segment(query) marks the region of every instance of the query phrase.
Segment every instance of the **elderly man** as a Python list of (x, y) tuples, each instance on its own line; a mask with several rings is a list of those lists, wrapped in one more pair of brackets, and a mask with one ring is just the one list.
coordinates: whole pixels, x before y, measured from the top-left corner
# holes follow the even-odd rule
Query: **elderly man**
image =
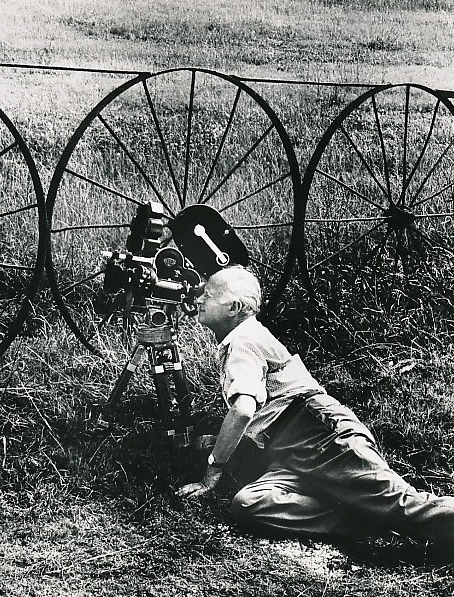
[(213, 331), (219, 344), (223, 396), (229, 408), (208, 461), (205, 477), (199, 482), (187, 484), (176, 491), (179, 496), (194, 497), (202, 495), (215, 487), (225, 466), (245, 434), (265, 451), (267, 466), (264, 474), (238, 492), (232, 501), (232, 514), (237, 523), (248, 530), (260, 533), (294, 535), (303, 533), (360, 536), (369, 527), (394, 530), (417, 538), (445, 544), (451, 551), (454, 546), (454, 497), (438, 497), (430, 493), (419, 492), (390, 468), (379, 453), (373, 435), (357, 418), (352, 411), (328, 395), (307, 370), (298, 355), (292, 355), (255, 317), (260, 307), (261, 293), (259, 283), (253, 274), (238, 265), (218, 271), (210, 277), (199, 300), (199, 322)]

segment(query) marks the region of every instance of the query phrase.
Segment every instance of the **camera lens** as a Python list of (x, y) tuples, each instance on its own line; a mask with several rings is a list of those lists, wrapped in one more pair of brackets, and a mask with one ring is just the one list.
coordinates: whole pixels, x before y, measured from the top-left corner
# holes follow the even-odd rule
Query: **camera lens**
[(164, 326), (167, 320), (167, 317), (164, 311), (160, 310), (156, 310), (151, 313), (151, 324), (156, 327), (159, 327)]

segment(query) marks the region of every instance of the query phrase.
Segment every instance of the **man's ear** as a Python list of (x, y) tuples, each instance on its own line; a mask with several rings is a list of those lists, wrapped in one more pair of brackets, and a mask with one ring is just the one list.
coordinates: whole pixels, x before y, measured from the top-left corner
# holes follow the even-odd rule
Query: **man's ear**
[(239, 314), (242, 308), (242, 302), (238, 300), (233, 300), (230, 306), (229, 312), (229, 316), (233, 317)]

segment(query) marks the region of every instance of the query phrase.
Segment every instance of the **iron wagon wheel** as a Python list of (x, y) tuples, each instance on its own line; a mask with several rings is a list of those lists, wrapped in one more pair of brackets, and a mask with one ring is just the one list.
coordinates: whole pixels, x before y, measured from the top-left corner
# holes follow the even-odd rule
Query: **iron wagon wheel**
[(4, 353), (21, 330), (32, 307), (32, 302), (39, 287), (43, 272), (47, 238), (44, 194), (36, 166), (26, 143), (16, 127), (4, 112), (0, 109), (0, 357)]
[(454, 212), (453, 180), (454, 110), (446, 92), (439, 92), (420, 85), (404, 84), (376, 87), (359, 96), (336, 117), (320, 140), (309, 162), (302, 184), (302, 196), (304, 207), (304, 252), (299, 256), (303, 280), (312, 297), (341, 317), (355, 313), (361, 330), (380, 330), (386, 333), (386, 317), (399, 307), (422, 308), (437, 297), (440, 303), (450, 303), (453, 287), (450, 271), (453, 256), (452, 227)]
[[(51, 251), (48, 256), (47, 269), (55, 299), (65, 320), (82, 343), (92, 351), (110, 347), (113, 327), (105, 324), (104, 312), (109, 310), (102, 286), (104, 266), (101, 250), (123, 249), (131, 220), (138, 206), (150, 200), (163, 204), (165, 223), (170, 223), (184, 207), (194, 204), (205, 204), (217, 209), (246, 245), (251, 265), (263, 283), (265, 300), (263, 314), (268, 317), (276, 307), (293, 271), (301, 238), (302, 208), (299, 196), (301, 182), (297, 159), (284, 127), (267, 102), (241, 81), (231, 76), (205, 69), (182, 68), (141, 74), (112, 91), (89, 113), (71, 137), (56, 168), (47, 197), (48, 216), (51, 222)], [(171, 229), (165, 228), (168, 243)]]

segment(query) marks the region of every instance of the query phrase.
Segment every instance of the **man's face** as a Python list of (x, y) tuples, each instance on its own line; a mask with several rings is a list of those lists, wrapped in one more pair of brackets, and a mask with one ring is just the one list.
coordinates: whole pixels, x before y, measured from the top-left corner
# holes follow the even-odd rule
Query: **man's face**
[(231, 307), (233, 300), (223, 284), (209, 280), (204, 287), (203, 294), (197, 300), (199, 309), (198, 322), (204, 325), (216, 332), (224, 329), (229, 322), (229, 314), (231, 311)]

